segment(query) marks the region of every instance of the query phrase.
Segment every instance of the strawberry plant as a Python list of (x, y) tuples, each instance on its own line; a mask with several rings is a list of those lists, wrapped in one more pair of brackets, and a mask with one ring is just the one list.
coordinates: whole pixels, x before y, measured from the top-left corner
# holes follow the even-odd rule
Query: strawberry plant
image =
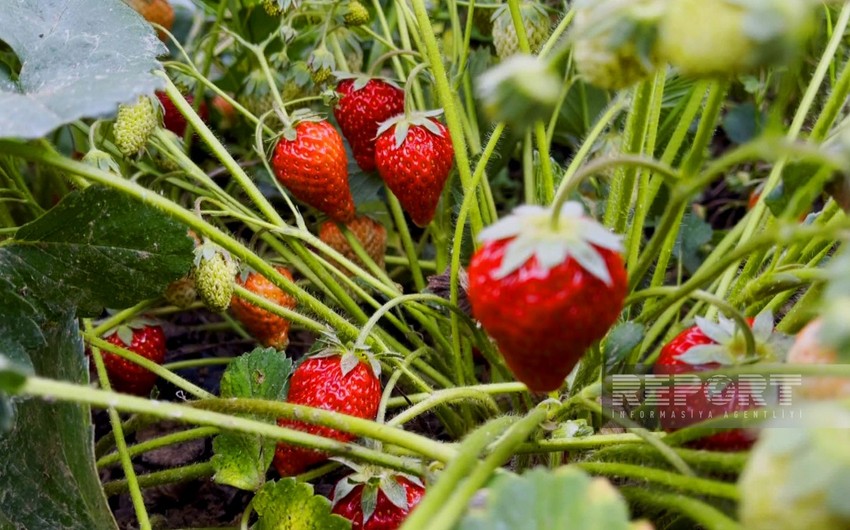
[(437, 529), (842, 529), (850, 526), (846, 497), (850, 306), (850, 220), (850, 113), (850, 2), (839, 0), (523, 0), (442, 2), (427, 0), (29, 0), (0, 7), (0, 529)]

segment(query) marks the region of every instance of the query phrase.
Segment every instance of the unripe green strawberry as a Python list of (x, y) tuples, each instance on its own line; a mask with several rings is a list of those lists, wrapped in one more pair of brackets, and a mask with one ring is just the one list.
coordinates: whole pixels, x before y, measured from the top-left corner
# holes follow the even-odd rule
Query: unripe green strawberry
[(344, 21), (346, 25), (352, 27), (367, 24), (370, 20), (370, 14), (366, 7), (358, 0), (352, 0), (349, 4), (348, 9), (344, 16)]
[(739, 514), (742, 528), (749, 530), (842, 530), (850, 528), (850, 514), (846, 499), (846, 478), (850, 472), (850, 412), (844, 407), (834, 404), (821, 404), (799, 411), (795, 417), (793, 428), (767, 428), (762, 430), (738, 483), (740, 493)]
[(168, 303), (180, 308), (187, 308), (193, 303), (197, 297), (194, 280), (191, 276), (187, 276), (174, 281), (169, 284), (163, 296)]
[(262, 5), (264, 9), (268, 15), (273, 17), (281, 15), (283, 11), (278, 0), (262, 0)]
[(201, 300), (210, 311), (217, 312), (224, 312), (230, 305), (234, 289), (234, 278), (239, 269), (228, 253), (213, 243), (208, 241), (195, 249), (195, 267), (194, 271), (195, 287)]
[(730, 76), (788, 62), (801, 52), (803, 42), (813, 31), (813, 3), (807, 0), (670, 0), (660, 26), (659, 43), (662, 56), (687, 76)]
[(113, 126), (113, 132), (116, 145), (122, 154), (126, 156), (132, 156), (137, 154), (143, 149), (149, 138), (158, 125), (158, 118), (156, 109), (151, 100), (145, 96), (140, 96), (134, 105), (120, 105), (116, 120)]
[[(493, 23), (492, 32), (493, 43), (499, 58), (503, 59), (520, 52), (518, 39), (507, 3), (495, 11), (492, 18)], [(549, 17), (545, 10), (540, 4), (530, 1), (524, 1), (520, 6), (521, 15), (529, 42), (531, 52), (535, 54), (550, 34), (551, 22)]]
[(666, 6), (666, 0), (577, 0), (572, 32), (573, 46), (573, 58), (579, 73), (587, 82), (604, 89), (617, 90), (628, 86), (650, 75), (659, 62), (656, 41), (658, 22)]

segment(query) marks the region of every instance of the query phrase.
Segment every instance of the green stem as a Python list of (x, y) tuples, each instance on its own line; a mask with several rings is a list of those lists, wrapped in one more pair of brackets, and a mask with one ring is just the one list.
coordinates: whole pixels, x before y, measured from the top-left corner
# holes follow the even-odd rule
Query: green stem
[[(126, 482), (138, 521), (140, 530), (151, 530), (151, 525), (142, 494), (127, 446), (122, 427), (120, 415), (113, 407), (108, 407), (108, 413), (117, 450), (116, 456), (120, 463), (126, 478)], [(94, 359), (98, 377), (101, 387), (109, 391), (111, 387), (105, 364), (99, 347), (92, 347), (92, 355)], [(90, 320), (86, 319), (83, 324), (87, 330), (91, 331), (92, 326)]]
[(410, 421), (416, 417), (441, 404), (453, 401), (467, 400), (481, 403), (487, 406), (494, 415), (498, 415), (501, 412), (497, 404), (489, 394), (465, 388), (458, 388), (435, 392), (429, 399), (420, 402), (394, 417), (386, 424), (392, 426), (401, 426)]
[[(453, 147), (459, 176), (465, 193), (474, 193), (471, 183), (472, 176), (465, 138), (463, 132), (463, 128), (459, 112), (455, 105), (455, 97), (447, 75), (438, 44), (430, 19), (423, 0), (411, 0), (415, 17), (418, 24), (428, 61), (434, 74), (436, 93), (443, 108)], [(483, 225), (479, 206), (477, 201), (473, 204), (470, 216), (473, 233), (478, 233)]]
[(291, 403), (239, 398), (223, 400), (217, 399), (194, 402), (196, 409), (217, 411), (233, 414), (251, 414), (297, 420), (305, 423), (324, 426), (354, 434), (358, 436), (378, 440), (386, 444), (396, 445), (412, 451), (431, 459), (444, 462), (450, 460), (456, 452), (444, 444), (421, 435), (368, 420), (326, 410)]
[(163, 368), (158, 364), (140, 355), (125, 348), (120, 347), (90, 334), (88, 331), (82, 334), (84, 340), (93, 346), (127, 360), (155, 374), (159, 377), (173, 384), (179, 388), (199, 398), (211, 398), (215, 396), (181, 377)]
[[(147, 474), (138, 476), (139, 486), (145, 488), (190, 481), (196, 479), (210, 477), (214, 475), (215, 469), (211, 462), (204, 462)], [(117, 495), (127, 491), (128, 485), (125, 479), (108, 482), (103, 485), (104, 495), (109, 496)]]
[(671, 512), (681, 514), (689, 518), (706, 530), (745, 530), (741, 525), (727, 516), (716, 508), (702, 501), (683, 495), (654, 491), (639, 487), (628, 486), (620, 488), (620, 492), (633, 504), (653, 508), (666, 516)]
[[(369, 449), (355, 444), (344, 443), (299, 431), (240, 417), (200, 409), (190, 406), (152, 400), (90, 388), (54, 380), (30, 376), (17, 393), (27, 396), (39, 397), (44, 399), (82, 403), (103, 408), (113, 407), (118, 410), (200, 425), (216, 426), (222, 430), (246, 433), (261, 436), (284, 443), (306, 447), (333, 454), (344, 455), (351, 459), (368, 462), (409, 473), (422, 474), (422, 469), (413, 462)], [(455, 454), (451, 448), (426, 438), (383, 426), (366, 429), (372, 434), (390, 431), (389, 442), (393, 443), (399, 440), (415, 440), (414, 446), (430, 449), (445, 462)], [(324, 417), (328, 412), (301, 406), (299, 411), (307, 416), (317, 413)], [(350, 418), (342, 414), (337, 417)], [(245, 402), (257, 400), (236, 400)]]
[[(139, 443), (127, 448), (127, 452), (128, 456), (133, 457), (158, 449), (172, 445), (177, 445), (192, 440), (209, 437), (217, 434), (221, 431), (216, 427), (198, 427), (163, 436), (147, 441)], [(102, 457), (96, 462), (96, 467), (101, 468), (106, 467), (114, 464), (119, 461), (120, 453), (113, 453)]]
[(580, 462), (575, 465), (592, 474), (639, 480), (661, 485), (700, 495), (705, 495), (733, 500), (738, 500), (739, 493), (736, 485), (713, 480), (681, 475), (668, 471), (644, 466), (611, 462)]
[[(835, 30), (810, 81), (787, 132), (785, 137), (790, 141), (795, 140), (799, 135), (811, 108), (816, 100), (833, 59), (841, 44), (850, 19), (850, 4), (844, 4), (836, 23)], [(765, 207), (764, 200), (759, 200), (753, 209), (741, 235), (738, 245), (742, 245), (751, 238), (761, 223)], [(787, 162), (787, 158), (782, 158), (773, 167), (769, 175), (762, 193), (762, 198), (768, 196), (779, 183)], [(738, 271), (738, 267), (731, 267), (726, 271), (715, 293), (722, 297), (726, 295)]]
[(459, 483), (464, 480), (476, 464), (478, 458), (488, 445), (502, 435), (506, 428), (516, 423), (517, 419), (512, 417), (501, 417), (488, 422), (471, 433), (467, 437), (459, 447), (456, 455), (448, 464), (435, 483), (429, 487), (425, 495), (417, 507), (407, 518), (401, 527), (401, 530), (431, 530), (431, 520), (456, 493), (456, 489)]
[[(479, 489), (483, 487), (491, 477), (496, 469), (503, 465), (511, 456), (516, 447), (531, 435), (547, 417), (548, 412), (545, 407), (537, 407), (526, 416), (513, 424), (503, 436), (491, 446), (491, 452), (485, 459), (476, 466), (465, 480), (456, 486), (452, 496), (445, 503), (441, 508), (427, 523), (427, 530), (449, 530), (454, 528), (460, 518), (467, 509), (469, 502)], [(402, 526), (404, 530), (416, 529), (421, 527), (414, 524)]]
[[(515, 382), (509, 382), (507, 383), (499, 383), (475, 385), (467, 386), (462, 389), (453, 388), (439, 391), (447, 393), (458, 391), (457, 390), (482, 392), (494, 395), (501, 394), (524, 393), (528, 390), (524, 384)], [(387, 407), (391, 409), (398, 408), (411, 404), (415, 404), (431, 398), (435, 393), (416, 393), (398, 397), (390, 398), (387, 402)]]
[(286, 224), (269, 201), (264, 197), (262, 193), (215, 135), (192, 109), (178, 89), (164, 73), (156, 73), (162, 78), (166, 80), (165, 92), (176, 107), (207, 144), (213, 153), (229, 171), (234, 180), (240, 185), (246, 194), (265, 216), (268, 220), (277, 225), (282, 226)]

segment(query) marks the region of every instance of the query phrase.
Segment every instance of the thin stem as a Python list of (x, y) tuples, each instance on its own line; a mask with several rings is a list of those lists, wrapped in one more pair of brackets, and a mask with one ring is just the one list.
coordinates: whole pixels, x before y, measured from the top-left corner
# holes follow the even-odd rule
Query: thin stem
[(736, 484), (689, 476), (685, 476), (668, 471), (645, 466), (610, 462), (578, 462), (577, 466), (592, 474), (641, 480), (651, 483), (658, 484), (700, 495), (705, 495), (733, 500), (738, 500), (739, 494)]
[[(146, 474), (138, 477), (139, 486), (145, 488), (190, 481), (201, 478), (210, 477), (214, 475), (215, 469), (211, 462), (204, 462), (165, 470)], [(116, 495), (126, 492), (128, 487), (127, 480), (123, 479), (104, 483), (103, 488), (104, 494), (108, 496)]]
[[(172, 445), (177, 445), (192, 440), (209, 437), (217, 434), (221, 431), (216, 427), (200, 427), (181, 431), (136, 444), (127, 448), (127, 452), (130, 457), (134, 457), (151, 451)], [(98, 459), (95, 465), (99, 468), (107, 467), (119, 461), (120, 453), (112, 453)]]
[(620, 487), (620, 491), (632, 504), (654, 508), (665, 514), (672, 512), (681, 514), (689, 518), (706, 530), (744, 530), (743, 526), (731, 519), (718, 509), (704, 502), (688, 496), (671, 493), (665, 493), (634, 486)]

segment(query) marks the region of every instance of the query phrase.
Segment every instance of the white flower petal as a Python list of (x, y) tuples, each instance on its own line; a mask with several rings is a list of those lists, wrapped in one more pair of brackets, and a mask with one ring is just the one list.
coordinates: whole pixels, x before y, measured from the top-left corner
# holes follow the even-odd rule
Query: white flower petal
[(574, 242), (569, 245), (569, 252), (571, 257), (583, 268), (589, 273), (600, 280), (607, 285), (611, 285), (612, 281), (607, 265), (604, 259), (594, 248), (584, 241), (579, 240)]
[(623, 252), (623, 245), (621, 236), (610, 231), (602, 225), (591, 219), (587, 219), (581, 221), (580, 228), (580, 236), (587, 241), (597, 246), (614, 251)]
[(731, 338), (731, 333), (726, 330), (721, 323), (716, 323), (701, 317), (695, 317), (696, 324), (703, 334), (718, 344), (723, 344), (728, 342)]
[(546, 270), (550, 269), (566, 261), (568, 254), (569, 247), (565, 244), (560, 244), (560, 242), (545, 242), (536, 244), (536, 250), (535, 254), (537, 258), (539, 265)]
[(774, 327), (774, 321), (772, 311), (766, 310), (760, 313), (755, 317), (752, 328), (753, 328), (753, 333), (755, 337), (763, 342), (769, 339)]
[(699, 345), (691, 348), (686, 352), (678, 356), (678, 360), (694, 365), (699, 365), (711, 363), (718, 363), (724, 365), (730, 365), (735, 363), (729, 351), (721, 345)]
[(519, 235), (522, 230), (523, 225), (518, 219), (508, 216), (485, 228), (479, 232), (478, 240), (482, 242), (492, 241), (496, 241)]
[(534, 255), (535, 243), (533, 239), (520, 237), (510, 242), (505, 248), (505, 254), (502, 260), (502, 264), (493, 276), (497, 279), (503, 278), (521, 267)]

